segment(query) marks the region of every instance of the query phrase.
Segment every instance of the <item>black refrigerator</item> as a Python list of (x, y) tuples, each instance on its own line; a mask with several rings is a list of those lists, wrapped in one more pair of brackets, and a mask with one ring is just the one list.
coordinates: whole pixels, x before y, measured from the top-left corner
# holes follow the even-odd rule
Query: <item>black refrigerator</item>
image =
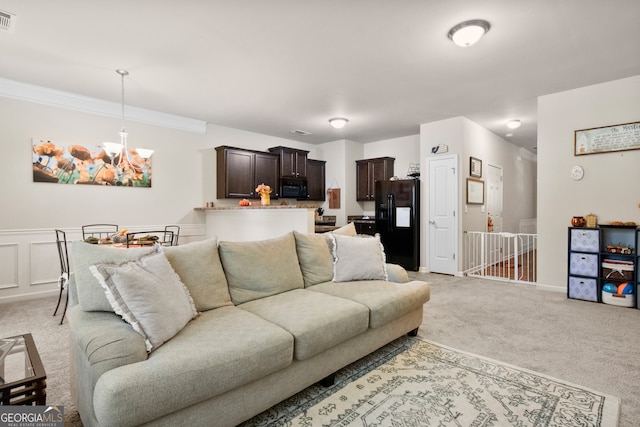
[(387, 262), (401, 265), (408, 270), (417, 271), (419, 267), (420, 228), (419, 223), (420, 219), (419, 210), (420, 203), (419, 198), (420, 191), (418, 179), (405, 179), (407, 180), (375, 181), (375, 210), (376, 232), (380, 234), (381, 240), (385, 250)]

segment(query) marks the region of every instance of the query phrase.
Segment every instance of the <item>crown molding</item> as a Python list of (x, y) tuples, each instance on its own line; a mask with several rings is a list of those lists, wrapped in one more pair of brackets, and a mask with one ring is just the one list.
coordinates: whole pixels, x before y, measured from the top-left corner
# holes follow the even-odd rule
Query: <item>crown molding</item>
[[(43, 87), (6, 79), (0, 77), (0, 96), (67, 109), (121, 119), (122, 108), (121, 104)], [(165, 113), (136, 107), (126, 106), (126, 120), (202, 134), (206, 132), (206, 121)]]

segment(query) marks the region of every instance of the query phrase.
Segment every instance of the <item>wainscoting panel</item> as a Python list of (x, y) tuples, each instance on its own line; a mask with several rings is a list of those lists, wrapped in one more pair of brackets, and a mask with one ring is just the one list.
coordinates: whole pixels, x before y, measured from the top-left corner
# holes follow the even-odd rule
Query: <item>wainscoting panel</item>
[[(54, 295), (59, 291), (58, 282), (60, 267), (54, 229), (24, 229), (22, 230), (0, 230), (0, 304), (16, 301)], [(206, 238), (206, 224), (180, 224), (180, 245)], [(70, 245), (82, 239), (81, 227), (64, 229)], [(164, 229), (164, 225), (141, 225), (143, 226), (127, 227), (132, 232), (138, 231)]]
[(30, 247), (30, 277), (32, 286), (55, 283), (57, 282), (60, 273), (59, 260), (55, 239), (47, 242), (31, 242)]
[(16, 243), (0, 243), (0, 296), (3, 289), (14, 288), (18, 288), (18, 251), (19, 245)]

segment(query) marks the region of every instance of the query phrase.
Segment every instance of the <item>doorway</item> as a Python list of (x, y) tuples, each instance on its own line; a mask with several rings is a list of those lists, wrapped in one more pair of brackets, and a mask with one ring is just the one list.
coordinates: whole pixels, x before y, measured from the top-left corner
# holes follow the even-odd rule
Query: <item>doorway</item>
[(457, 273), (458, 229), (457, 209), (458, 205), (458, 156), (453, 154), (448, 156), (436, 156), (427, 158), (429, 174), (429, 218), (427, 227), (429, 251), (429, 272), (454, 275)]
[(487, 171), (487, 231), (490, 232), (496, 232), (498, 233), (503, 231), (503, 171), (502, 167), (488, 164)]

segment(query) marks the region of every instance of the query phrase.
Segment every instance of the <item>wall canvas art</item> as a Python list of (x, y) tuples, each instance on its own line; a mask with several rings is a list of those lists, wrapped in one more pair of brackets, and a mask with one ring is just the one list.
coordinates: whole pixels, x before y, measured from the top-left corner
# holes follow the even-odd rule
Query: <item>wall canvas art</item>
[(102, 146), (95, 146), (60, 143), (48, 140), (32, 139), (33, 161), (33, 182), (40, 182), (54, 183), (141, 187), (151, 187), (151, 159), (143, 159), (133, 150), (111, 157), (107, 154)]

